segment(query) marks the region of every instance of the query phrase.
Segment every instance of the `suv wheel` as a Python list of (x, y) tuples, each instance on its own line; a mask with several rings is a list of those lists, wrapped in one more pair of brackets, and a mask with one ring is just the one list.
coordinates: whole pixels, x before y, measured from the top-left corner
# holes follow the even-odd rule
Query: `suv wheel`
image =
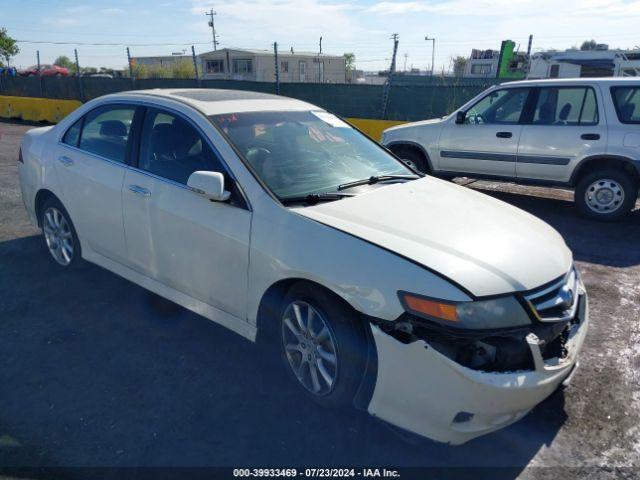
[(392, 151), (410, 168), (415, 171), (428, 174), (430, 171), (428, 163), (423, 154), (413, 149), (407, 148), (398, 148)]
[(338, 302), (324, 291), (305, 284), (297, 284), (292, 287), (283, 301), (280, 317), (280, 351), (286, 369), (291, 377), (301, 390), (319, 404), (331, 407), (343, 407), (351, 404), (361, 381), (366, 361), (366, 340), (359, 320), (351, 310)]
[(622, 170), (612, 169), (607, 169), (590, 173), (581, 178), (575, 191), (575, 201), (581, 213), (591, 218), (604, 221), (614, 221), (620, 219), (632, 209), (637, 198), (638, 188), (634, 180)]
[(80, 244), (73, 225), (67, 212), (59, 200), (55, 198), (51, 198), (46, 201), (41, 210), (41, 216), (40, 220), (43, 231), (46, 246), (53, 260), (59, 265), (66, 268), (73, 266), (79, 262), (80, 256)]

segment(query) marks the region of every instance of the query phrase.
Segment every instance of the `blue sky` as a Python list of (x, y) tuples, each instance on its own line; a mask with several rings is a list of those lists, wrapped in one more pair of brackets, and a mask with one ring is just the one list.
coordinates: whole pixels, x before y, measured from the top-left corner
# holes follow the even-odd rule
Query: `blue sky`
[[(407, 67), (427, 68), (431, 61), (431, 44), (424, 41), (426, 35), (436, 38), (436, 71), (448, 66), (453, 55), (468, 56), (472, 48), (497, 49), (503, 39), (511, 39), (525, 47), (529, 33), (534, 35), (534, 50), (568, 48), (590, 37), (614, 47), (629, 48), (640, 44), (637, 34), (640, 15), (640, 0), (449, 0), (348, 1), (296, 0), (230, 0), (215, 2), (207, 0), (65, 0), (2, 0), (0, 22), (14, 38), (27, 41), (75, 42), (79, 45), (64, 45), (21, 43), (21, 52), (14, 60), (14, 65), (26, 67), (35, 63), (35, 50), (40, 50), (42, 63), (51, 62), (59, 55), (73, 56), (73, 49), (77, 47), (82, 66), (123, 67), (126, 63), (125, 45), (130, 45), (132, 55), (168, 54), (195, 46), (197, 54), (212, 49), (211, 34), (204, 12), (212, 7), (217, 11), (216, 22), (220, 46), (269, 49), (275, 40), (283, 48), (317, 52), (318, 38), (323, 35), (323, 52), (340, 54), (354, 51), (358, 68), (371, 71), (388, 67), (392, 48), (391, 33), (400, 33), (398, 68), (402, 70), (407, 53)], [(87, 45), (93, 43), (110, 43), (122, 45)]]

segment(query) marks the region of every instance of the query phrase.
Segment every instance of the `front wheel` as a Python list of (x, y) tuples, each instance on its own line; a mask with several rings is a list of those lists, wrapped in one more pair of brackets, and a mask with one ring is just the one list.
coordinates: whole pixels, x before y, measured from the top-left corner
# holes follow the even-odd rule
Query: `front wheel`
[(281, 339), (280, 344), (281, 355), (289, 375), (303, 392), (317, 403), (330, 407), (343, 407), (351, 404), (361, 381), (366, 362), (366, 341), (362, 325), (354, 312), (323, 290), (304, 284), (299, 284), (292, 287), (283, 301), (280, 318)]
[(613, 169), (606, 169), (590, 173), (581, 178), (575, 190), (575, 202), (581, 213), (590, 218), (603, 221), (616, 221), (625, 216), (635, 205), (638, 189), (636, 182), (625, 171)]

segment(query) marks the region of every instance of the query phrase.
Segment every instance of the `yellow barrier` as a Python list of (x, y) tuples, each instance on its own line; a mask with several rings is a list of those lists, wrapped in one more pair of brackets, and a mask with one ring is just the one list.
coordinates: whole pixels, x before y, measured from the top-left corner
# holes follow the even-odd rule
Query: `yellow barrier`
[(44, 121), (52, 123), (56, 123), (81, 105), (81, 102), (74, 100), (64, 100), (26, 97), (6, 96), (0, 96), (0, 117), (5, 118), (16, 118), (28, 121)]
[(405, 123), (407, 122), (400, 121), (367, 119), (353, 118), (347, 118), (346, 120), (376, 141), (380, 141), (383, 131), (388, 128)]
[[(0, 117), (5, 118), (18, 118), (27, 121), (44, 121), (52, 123), (56, 123), (81, 105), (81, 102), (74, 100), (66, 100), (26, 97), (6, 96), (0, 96)], [(347, 121), (362, 131), (374, 140), (379, 141), (383, 130), (406, 122), (398, 121), (354, 118), (347, 118)]]

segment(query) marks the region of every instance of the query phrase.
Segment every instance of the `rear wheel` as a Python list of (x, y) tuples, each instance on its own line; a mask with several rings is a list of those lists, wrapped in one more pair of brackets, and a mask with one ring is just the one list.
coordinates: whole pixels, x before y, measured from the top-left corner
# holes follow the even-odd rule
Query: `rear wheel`
[(634, 206), (637, 198), (638, 186), (631, 176), (622, 170), (612, 169), (604, 169), (589, 173), (580, 179), (575, 191), (575, 203), (582, 214), (591, 218), (603, 221), (616, 221), (626, 215)]
[(361, 381), (366, 361), (366, 340), (359, 320), (352, 310), (323, 290), (304, 284), (297, 284), (290, 289), (283, 302), (280, 317), (280, 346), (281, 356), (289, 375), (302, 391), (316, 402), (322, 405), (332, 407), (343, 407), (351, 404)]
[(66, 210), (59, 200), (53, 197), (45, 201), (41, 209), (41, 215), (40, 220), (43, 231), (45, 243), (52, 259), (59, 265), (66, 268), (74, 266), (80, 261), (80, 244), (72, 222)]

